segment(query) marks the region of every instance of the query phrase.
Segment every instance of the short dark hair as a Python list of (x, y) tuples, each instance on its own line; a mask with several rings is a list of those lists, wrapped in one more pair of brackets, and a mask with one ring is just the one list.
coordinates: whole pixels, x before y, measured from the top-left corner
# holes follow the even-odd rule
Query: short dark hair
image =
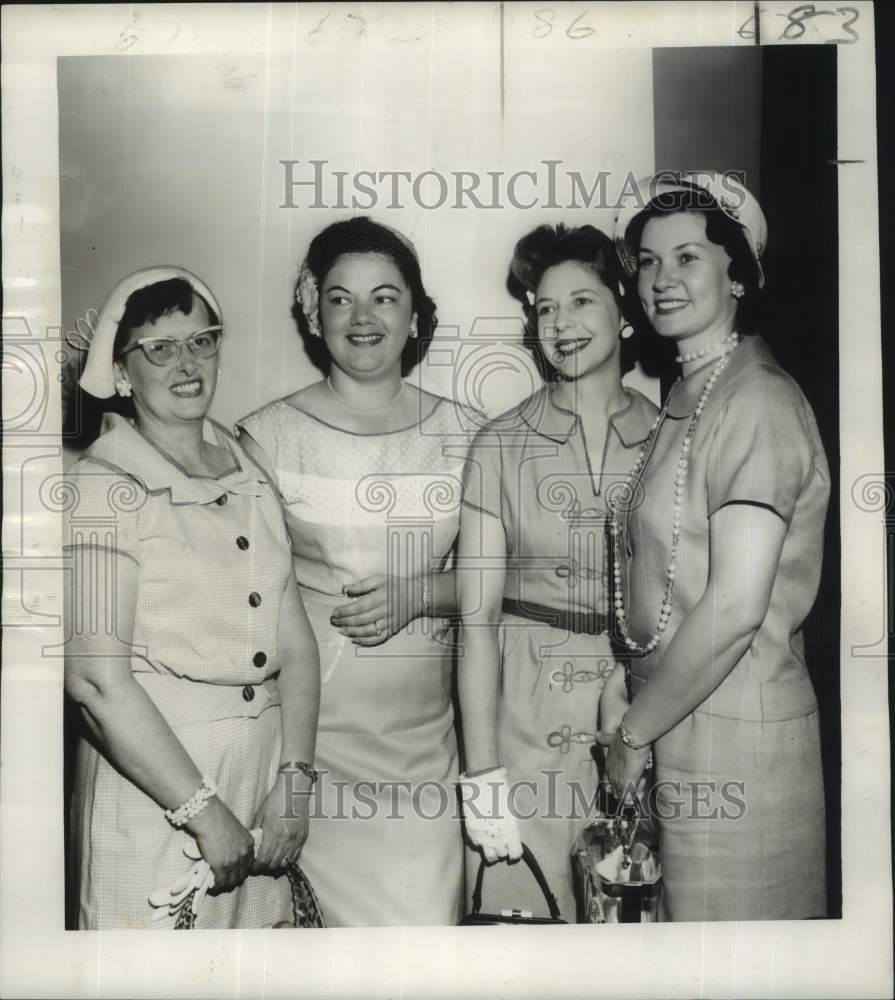
[[(401, 356), (402, 375), (408, 374), (422, 361), (428, 351), (437, 326), (436, 303), (426, 292), (422, 279), (419, 261), (414, 248), (400, 233), (365, 216), (360, 216), (333, 223), (315, 236), (308, 249), (307, 264), (320, 288), (337, 259), (346, 254), (381, 254), (391, 259), (400, 272), (411, 293), (413, 310), (417, 317), (417, 337), (408, 338)], [(331, 360), (323, 339), (312, 334), (298, 298), (298, 283), (292, 311), (311, 361), (324, 372), (328, 372)]]
[[(701, 215), (705, 218), (707, 239), (712, 243), (723, 248), (731, 259), (728, 269), (728, 277), (743, 283), (744, 295), (736, 301), (736, 329), (742, 336), (757, 333), (760, 327), (761, 311), (760, 269), (742, 227), (722, 210), (705, 192), (699, 191), (700, 197), (696, 200), (692, 191), (682, 190), (662, 193), (648, 203), (646, 207), (631, 220), (624, 235), (625, 242), (635, 254), (640, 246), (644, 229), (650, 219), (684, 212)], [(637, 329), (642, 324), (650, 325), (644, 314), (636, 292), (636, 274), (625, 282), (632, 292), (625, 297), (631, 302), (631, 320)]]
[[(612, 239), (591, 225), (568, 227), (561, 223), (556, 226), (540, 225), (517, 242), (506, 283), (507, 291), (521, 303), (525, 317), (523, 343), (532, 355), (540, 374), (548, 381), (556, 375), (555, 368), (544, 355), (538, 334), (538, 319), (536, 309), (528, 300), (526, 292), (535, 292), (545, 272), (551, 267), (570, 261), (579, 263), (591, 270), (612, 295), (623, 316), (627, 318), (627, 296), (623, 297), (620, 288), (623, 274)], [(623, 374), (634, 367), (638, 349), (635, 336), (621, 341), (621, 370)]]
[(177, 311), (187, 315), (192, 311), (194, 304), (194, 297), (205, 305), (211, 325), (219, 324), (220, 319), (215, 311), (203, 296), (199, 294), (187, 280), (182, 278), (171, 278), (148, 285), (132, 293), (127, 300), (124, 313), (118, 327), (113, 347), (113, 360), (119, 360), (122, 351), (126, 348), (131, 331), (148, 323), (153, 324), (162, 317)]

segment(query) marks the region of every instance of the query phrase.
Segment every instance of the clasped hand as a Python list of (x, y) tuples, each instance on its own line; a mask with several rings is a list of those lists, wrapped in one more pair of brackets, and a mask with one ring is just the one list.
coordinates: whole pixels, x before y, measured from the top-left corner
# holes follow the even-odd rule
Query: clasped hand
[(387, 574), (377, 574), (346, 585), (343, 590), (347, 597), (354, 598), (351, 602), (336, 608), (331, 615), (331, 624), (359, 646), (378, 646), (422, 614), (422, 580), (417, 577), (403, 577)]
[(281, 773), (255, 815), (252, 827), (262, 830), (262, 840), (256, 851), (252, 836), (227, 806), (216, 796), (209, 800), (208, 806), (187, 825), (195, 838), (202, 857), (209, 865), (214, 875), (214, 892), (233, 890), (250, 874), (273, 873), (281, 871), (290, 860), (297, 860), (308, 834), (309, 796), (288, 787), (288, 775)]

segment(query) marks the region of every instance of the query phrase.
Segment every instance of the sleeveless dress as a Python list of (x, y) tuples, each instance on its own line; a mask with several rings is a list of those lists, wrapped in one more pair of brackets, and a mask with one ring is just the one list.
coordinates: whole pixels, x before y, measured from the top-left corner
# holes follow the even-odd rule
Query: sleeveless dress
[[(658, 411), (651, 401), (635, 390), (627, 390), (627, 404), (610, 418), (601, 468), (591, 468), (583, 428), (578, 415), (559, 404), (549, 385), (483, 428), (472, 446), (465, 471), (463, 505), (464, 531), (467, 519), (499, 518), (507, 543), (504, 606), (498, 629), (501, 659), (497, 728), (500, 762), (507, 767), (512, 809), (518, 818), (522, 840), (534, 852), (567, 923), (577, 920), (570, 852), (581, 829), (592, 819), (599, 772), (591, 752), (596, 740), (599, 694), (616, 661), (608, 620), (609, 555), (606, 498), (624, 481)], [(483, 911), (515, 908), (546, 916), (544, 897), (523, 861), (490, 865), (484, 880)], [(594, 621), (589, 631), (574, 631), (525, 616), (525, 611), (551, 609)], [(482, 854), (466, 849), (467, 884), (472, 887)]]
[(340, 592), (344, 584), (380, 573), (411, 575), (446, 569), (458, 529), (463, 460), (473, 427), (461, 407), (442, 398), (420, 423), (393, 432), (365, 434), (338, 429), (279, 399), (238, 423), (266, 455), (266, 466), (282, 498), (296, 577), (319, 646), (322, 684), (315, 766), (321, 772), (302, 864), (316, 890), (328, 926), (446, 925), (458, 922), (463, 892), (462, 843), (456, 796), (458, 762), (452, 698), (453, 630), (440, 619), (419, 618), (375, 648), (355, 645), (329, 622), (334, 609), (351, 601)]

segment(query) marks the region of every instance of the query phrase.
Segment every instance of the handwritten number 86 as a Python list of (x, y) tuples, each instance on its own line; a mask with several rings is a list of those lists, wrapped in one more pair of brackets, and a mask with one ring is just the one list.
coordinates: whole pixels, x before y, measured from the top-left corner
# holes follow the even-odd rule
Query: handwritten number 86
[[(538, 22), (533, 31), (533, 37), (540, 39), (544, 38), (552, 33), (557, 11), (550, 8), (543, 8), (534, 12), (534, 16)], [(569, 24), (565, 32), (566, 36), (574, 40), (586, 38), (596, 33), (596, 29), (588, 25), (579, 24), (590, 12), (586, 10)]]

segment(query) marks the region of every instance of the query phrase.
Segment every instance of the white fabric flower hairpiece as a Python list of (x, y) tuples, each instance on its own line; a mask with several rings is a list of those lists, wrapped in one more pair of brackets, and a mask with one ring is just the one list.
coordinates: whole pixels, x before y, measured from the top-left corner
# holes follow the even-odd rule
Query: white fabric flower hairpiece
[(296, 293), (296, 298), (301, 308), (308, 325), (311, 335), (320, 338), (322, 334), (319, 318), (319, 292), (317, 280), (310, 268), (306, 259), (303, 263), (300, 271)]

